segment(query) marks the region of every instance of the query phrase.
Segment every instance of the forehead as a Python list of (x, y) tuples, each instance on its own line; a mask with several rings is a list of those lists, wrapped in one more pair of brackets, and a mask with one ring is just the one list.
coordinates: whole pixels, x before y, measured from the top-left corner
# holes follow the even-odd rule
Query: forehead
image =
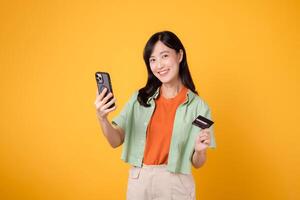
[(158, 41), (154, 46), (151, 56), (156, 55), (158, 55), (162, 52), (167, 51), (171, 52), (175, 51), (175, 50), (168, 47), (163, 43), (160, 41)]

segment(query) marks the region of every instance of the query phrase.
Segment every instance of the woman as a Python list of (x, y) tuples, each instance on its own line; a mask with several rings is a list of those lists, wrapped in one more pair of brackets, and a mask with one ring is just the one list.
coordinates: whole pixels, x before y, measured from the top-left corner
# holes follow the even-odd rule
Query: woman
[(110, 123), (107, 118), (108, 114), (116, 109), (115, 107), (108, 109), (115, 101), (111, 93), (104, 97), (106, 90), (96, 97), (95, 104), (100, 125), (104, 134), (111, 146), (115, 148), (123, 144), (122, 160), (132, 165), (128, 178), (127, 199), (132, 200), (155, 199), (195, 199), (195, 187), (194, 180), (191, 174), (191, 164), (196, 168), (200, 168), (205, 163), (206, 157), (206, 148), (216, 146), (212, 129), (201, 129), (191, 124), (199, 114), (210, 119), (210, 111), (208, 105), (198, 96), (188, 67), (185, 49), (179, 39), (173, 32), (165, 31), (156, 33), (150, 37), (144, 49), (144, 59), (148, 73), (148, 79), (145, 87), (134, 93), (119, 115)]

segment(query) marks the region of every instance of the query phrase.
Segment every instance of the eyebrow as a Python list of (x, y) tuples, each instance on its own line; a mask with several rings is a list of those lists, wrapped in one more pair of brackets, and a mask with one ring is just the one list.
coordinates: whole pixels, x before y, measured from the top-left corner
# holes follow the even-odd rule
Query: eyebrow
[[(163, 51), (159, 53), (160, 55), (164, 53), (170, 53), (170, 51), (166, 50)], [(150, 56), (150, 58), (153, 57), (155, 56)]]

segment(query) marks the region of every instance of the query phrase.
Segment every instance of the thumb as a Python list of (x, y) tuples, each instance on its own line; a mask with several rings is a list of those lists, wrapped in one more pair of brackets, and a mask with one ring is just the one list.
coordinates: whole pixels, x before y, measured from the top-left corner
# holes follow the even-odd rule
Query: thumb
[(200, 134), (198, 134), (196, 138), (196, 143), (201, 143), (200, 136)]

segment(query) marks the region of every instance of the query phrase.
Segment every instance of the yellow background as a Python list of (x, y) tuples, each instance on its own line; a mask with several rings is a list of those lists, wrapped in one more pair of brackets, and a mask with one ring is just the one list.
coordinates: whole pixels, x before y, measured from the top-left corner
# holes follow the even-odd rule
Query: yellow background
[(143, 47), (150, 36), (156, 31), (170, 30), (175, 32), (186, 47), (189, 66), (199, 94), (207, 101), (211, 108), (215, 122), (217, 150), (209, 150), (207, 163), (203, 168), (193, 171), (197, 186), (197, 198), (206, 200), (265, 199), (279, 200), (286, 199), (293, 200), (300, 199), (300, 174), (299, 170), (300, 158), (299, 104), (300, 100), (300, 45), (299, 30), (300, 8), (299, 1), (268, 1), (264, 0), (230, 1), (116, 1), (26, 1), (0, 1), (0, 86), (1, 90), (0, 107), (1, 111), (0, 126), (0, 199), (7, 200), (14, 199), (47, 200), (60, 199), (64, 200), (125, 199), (126, 186), (129, 166), (120, 160), (121, 148), (112, 149), (103, 136), (97, 123), (94, 106), (96, 87), (94, 71), (108, 71), (111, 75), (115, 95), (117, 99), (118, 109), (108, 117), (112, 118), (117, 114), (133, 92), (144, 85), (146, 80), (146, 70), (142, 57)]

